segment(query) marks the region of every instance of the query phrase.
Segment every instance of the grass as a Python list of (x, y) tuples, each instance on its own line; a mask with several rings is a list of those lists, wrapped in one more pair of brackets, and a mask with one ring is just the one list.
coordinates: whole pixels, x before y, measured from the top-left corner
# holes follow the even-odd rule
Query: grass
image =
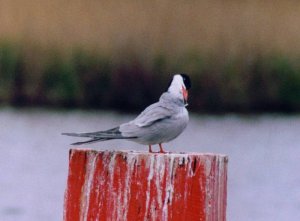
[(0, 2), (0, 100), (1, 104), (24, 105), (42, 105), (63, 107), (106, 108), (122, 109), (127, 111), (141, 109), (150, 103), (155, 101), (168, 83), (171, 73), (186, 72), (192, 76), (193, 84), (190, 103), (193, 110), (215, 112), (237, 111), (241, 112), (256, 111), (300, 111), (300, 68), (298, 64), (300, 47), (300, 29), (297, 28), (300, 21), (299, 11), (300, 3), (293, 1), (225, 1), (187, 1), (171, 0), (140, 2), (130, 0), (122, 1), (84, 1), (75, 0), (68, 2), (55, 0), (42, 2), (34, 0), (25, 1), (17, 0), (11, 1), (5, 0)]
[(0, 46), (0, 71), (1, 75), (0, 94), (0, 100), (2, 104), (45, 106), (93, 108), (111, 108), (124, 111), (141, 110), (149, 104), (157, 100), (159, 96), (165, 89), (172, 75), (167, 73), (174, 73), (184, 71), (191, 75), (193, 86), (190, 92), (190, 108), (195, 111), (210, 112), (251, 112), (280, 111), (287, 112), (300, 110), (300, 67), (297, 61), (283, 55), (278, 54), (266, 56), (259, 56), (246, 61), (242, 57), (237, 57), (223, 61), (218, 61), (213, 57), (194, 52), (187, 53), (173, 60), (167, 55), (160, 53), (152, 60), (146, 64), (142, 58), (133, 55), (124, 62), (117, 62), (99, 54), (79, 49), (67, 56), (54, 49), (45, 59), (34, 82), (30, 76), (35, 75), (31, 72), (37, 68), (31, 66), (31, 59), (28, 60), (28, 55), (12, 45), (7, 44)]
[(25, 1), (17, 0), (11, 1), (5, 0), (0, 2), (0, 38), (7, 38), (26, 43), (30, 48), (33, 44), (48, 48), (52, 48), (54, 44), (63, 50), (71, 49), (75, 46), (91, 49), (104, 51), (117, 56), (121, 50), (131, 50), (148, 58), (155, 55), (161, 51), (169, 55), (179, 55), (192, 49), (197, 49), (204, 53), (218, 54), (223, 57), (242, 54), (267, 53), (276, 50), (289, 55), (299, 54), (300, 48), (300, 30), (297, 26), (300, 22), (299, 10), (300, 2), (290, 0), (286, 1), (240, 1), (230, 0), (225, 2), (217, 0), (207, 1), (192, 1), (168, 0), (145, 2), (139, 2), (131, 0), (121, 1), (96, 1), (92, 0), (86, 1), (75, 0), (68, 2), (54, 0), (49, 2), (33, 0)]

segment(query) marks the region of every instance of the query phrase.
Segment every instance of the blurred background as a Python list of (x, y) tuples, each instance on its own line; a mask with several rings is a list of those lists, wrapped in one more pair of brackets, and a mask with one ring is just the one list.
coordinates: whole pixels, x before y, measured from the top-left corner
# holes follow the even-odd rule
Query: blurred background
[[(60, 136), (60, 132), (80, 132), (107, 129), (132, 119), (149, 104), (156, 101), (165, 90), (173, 73), (185, 72), (191, 76), (192, 82), (188, 107), (191, 113), (190, 124), (182, 136), (166, 145), (166, 150), (177, 151), (215, 152), (229, 155), (228, 221), (272, 221), (300, 219), (299, 159), (300, 129), (300, 2), (291, 0), (265, 1), (241, 1), (231, 0), (193, 1), (166, 0), (154, 1), (99, 1), (93, 0), (79, 1), (0, 0), (0, 7), (0, 150), (0, 220), (43, 220), (47, 221), (62, 220), (64, 193), (68, 169), (68, 155), (69, 143), (74, 142), (73, 138)], [(142, 146), (124, 141), (113, 141), (91, 145), (86, 147), (101, 149), (124, 149), (147, 150)]]

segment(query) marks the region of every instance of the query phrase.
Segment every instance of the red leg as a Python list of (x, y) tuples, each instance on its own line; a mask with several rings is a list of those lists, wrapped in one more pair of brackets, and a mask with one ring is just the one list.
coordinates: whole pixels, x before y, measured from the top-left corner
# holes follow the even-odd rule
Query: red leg
[(149, 145), (149, 153), (153, 153), (151, 145)]
[(160, 149), (160, 153), (166, 153), (163, 149), (161, 142), (159, 145)]

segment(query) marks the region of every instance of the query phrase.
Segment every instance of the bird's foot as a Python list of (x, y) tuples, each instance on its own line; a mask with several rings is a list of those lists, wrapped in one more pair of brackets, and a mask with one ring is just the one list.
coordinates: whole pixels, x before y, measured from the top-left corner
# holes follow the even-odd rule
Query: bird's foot
[(149, 146), (149, 153), (154, 153), (152, 150), (152, 148), (150, 144)]
[(164, 153), (162, 154), (168, 153), (164, 151), (161, 143), (159, 145), (160, 149), (159, 153)]

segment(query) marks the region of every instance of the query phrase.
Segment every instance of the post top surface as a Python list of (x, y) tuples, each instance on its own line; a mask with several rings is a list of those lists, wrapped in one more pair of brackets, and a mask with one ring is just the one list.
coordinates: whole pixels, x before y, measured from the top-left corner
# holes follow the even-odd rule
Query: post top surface
[(206, 157), (210, 156), (211, 157), (217, 157), (222, 159), (222, 158), (226, 161), (228, 160), (228, 156), (224, 154), (212, 153), (208, 153), (188, 152), (176, 152), (158, 153), (160, 152), (154, 153), (150, 153), (147, 151), (126, 150), (99, 150), (84, 148), (73, 148), (71, 149), (70, 150), (70, 154), (72, 154), (78, 152), (82, 152), (98, 154), (104, 153), (117, 154), (124, 155), (145, 156), (149, 155), (152, 156), (181, 157), (195, 156), (199, 157), (201, 156)]

